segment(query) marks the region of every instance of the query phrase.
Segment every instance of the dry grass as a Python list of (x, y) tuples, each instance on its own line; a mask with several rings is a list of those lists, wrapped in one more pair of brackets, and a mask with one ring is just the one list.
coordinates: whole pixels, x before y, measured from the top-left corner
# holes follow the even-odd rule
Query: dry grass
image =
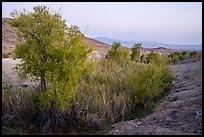
[(9, 58), (9, 55), (11, 55), (7, 52), (2, 52), (2, 58)]

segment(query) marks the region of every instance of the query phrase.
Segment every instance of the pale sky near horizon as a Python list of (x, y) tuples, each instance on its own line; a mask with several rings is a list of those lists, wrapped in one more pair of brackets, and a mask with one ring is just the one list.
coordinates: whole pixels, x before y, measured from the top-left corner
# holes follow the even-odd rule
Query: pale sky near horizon
[(11, 18), (10, 14), (13, 10), (22, 11), (24, 8), (28, 11), (32, 11), (34, 6), (41, 5), (47, 5), (51, 10), (56, 12), (62, 7), (59, 12), (66, 21), (68, 26), (73, 25), (79, 26), (82, 33), (85, 32), (85, 35), (89, 37), (106, 37), (114, 39), (125, 40), (137, 40), (156, 41), (171, 44), (202, 44), (202, 2), (2, 2), (2, 18)]

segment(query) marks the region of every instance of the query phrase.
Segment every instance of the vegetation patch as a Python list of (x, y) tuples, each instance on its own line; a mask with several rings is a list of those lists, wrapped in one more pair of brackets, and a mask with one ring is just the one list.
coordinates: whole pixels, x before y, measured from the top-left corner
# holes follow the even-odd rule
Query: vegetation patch
[[(49, 9), (45, 6), (36, 6), (33, 13), (13, 12), (12, 15), (15, 18), (9, 23), (18, 29), (17, 34), (25, 38), (25, 43), (18, 44), (14, 53), (14, 58), (21, 58), (23, 63), (17, 65), (17, 68), (25, 78), (32, 76), (40, 81), (40, 86), (35, 89), (29, 90), (3, 88), (2, 112), (3, 114), (2, 120), (3, 130), (3, 134), (31, 134), (80, 134), (86, 132), (94, 132), (98, 130), (109, 128), (111, 124), (131, 118), (141, 118), (152, 112), (156, 105), (156, 101), (170, 89), (174, 78), (167, 57), (160, 56), (160, 54), (152, 52), (146, 57), (144, 55), (140, 56), (141, 43), (138, 43), (133, 46), (131, 56), (126, 49), (122, 48), (120, 43), (114, 42), (111, 49), (107, 53), (104, 59), (97, 62), (92, 61), (88, 59), (88, 54), (92, 52), (92, 48), (87, 45), (84, 41), (84, 36), (77, 26), (67, 27), (64, 21), (58, 13), (54, 14), (49, 14)], [(94, 127), (93, 131), (89, 130)]]

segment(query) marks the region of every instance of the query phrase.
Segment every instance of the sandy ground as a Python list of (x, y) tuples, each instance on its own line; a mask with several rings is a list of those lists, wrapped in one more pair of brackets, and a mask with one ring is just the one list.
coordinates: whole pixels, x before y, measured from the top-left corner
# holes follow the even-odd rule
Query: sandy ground
[(20, 77), (19, 77), (18, 73), (14, 68), (16, 65), (17, 64), (21, 62), (19, 59), (14, 60), (11, 58), (2, 58), (2, 86), (7, 86), (18, 87), (22, 88), (33, 87), (37, 84), (35, 83), (30, 80), (25, 80)]

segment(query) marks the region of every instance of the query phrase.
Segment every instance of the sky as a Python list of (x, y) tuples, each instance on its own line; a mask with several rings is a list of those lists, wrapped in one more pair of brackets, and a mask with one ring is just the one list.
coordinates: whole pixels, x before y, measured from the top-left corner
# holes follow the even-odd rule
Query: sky
[(2, 18), (11, 18), (10, 13), (15, 10), (19, 11), (23, 11), (24, 8), (27, 11), (33, 11), (33, 6), (43, 5), (47, 5), (52, 13), (60, 11), (59, 12), (62, 16), (63, 19), (65, 19), (68, 26), (73, 25), (77, 25), (85, 36), (93, 38), (96, 37), (105, 37), (115, 39), (123, 40), (142, 41), (142, 40), (149, 41), (156, 41), (171, 44), (202, 44), (202, 2), (2, 2)]

